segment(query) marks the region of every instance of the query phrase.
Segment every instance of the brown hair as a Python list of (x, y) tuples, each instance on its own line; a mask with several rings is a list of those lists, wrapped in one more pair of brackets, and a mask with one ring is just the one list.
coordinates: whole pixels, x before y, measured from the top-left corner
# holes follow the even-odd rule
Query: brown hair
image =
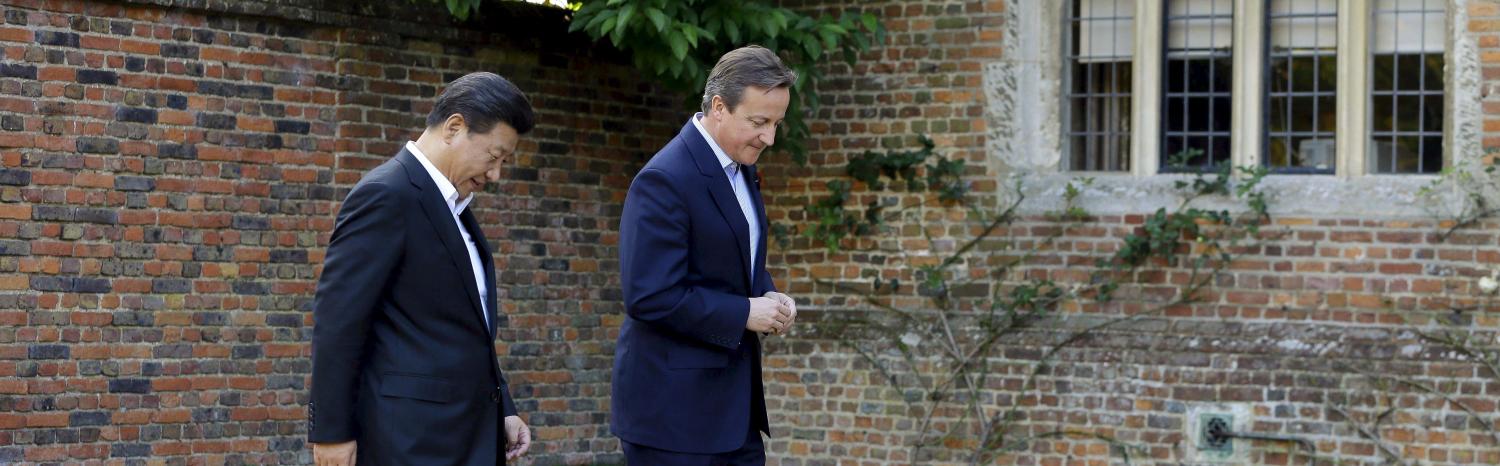
[(711, 109), (712, 98), (717, 95), (722, 99), (731, 113), (740, 102), (746, 87), (753, 86), (768, 89), (791, 87), (796, 81), (797, 77), (796, 73), (784, 65), (777, 55), (768, 49), (757, 45), (751, 45), (730, 51), (722, 56), (710, 73), (706, 83), (701, 106), (702, 111), (706, 113)]

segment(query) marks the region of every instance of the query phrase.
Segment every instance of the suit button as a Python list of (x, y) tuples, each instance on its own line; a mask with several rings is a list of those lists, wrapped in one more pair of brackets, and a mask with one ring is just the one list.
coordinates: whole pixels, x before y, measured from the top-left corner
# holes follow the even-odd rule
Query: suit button
[(499, 403), (501, 399), (500, 387), (499, 389), (498, 387), (490, 393), (490, 399), (492, 402)]

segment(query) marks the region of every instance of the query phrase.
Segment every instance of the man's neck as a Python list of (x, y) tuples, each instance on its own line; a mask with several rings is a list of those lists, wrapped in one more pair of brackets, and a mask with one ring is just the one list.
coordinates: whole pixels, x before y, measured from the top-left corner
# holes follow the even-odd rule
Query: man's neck
[(435, 168), (441, 173), (451, 182), (452, 180), (449, 154), (446, 145), (442, 141), (440, 136), (430, 131), (424, 131), (422, 135), (415, 141), (415, 145)]

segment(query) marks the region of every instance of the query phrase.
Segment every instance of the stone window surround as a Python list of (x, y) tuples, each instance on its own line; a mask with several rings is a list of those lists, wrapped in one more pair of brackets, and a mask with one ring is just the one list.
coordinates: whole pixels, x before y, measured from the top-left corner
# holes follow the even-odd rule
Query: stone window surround
[[(1182, 198), (1173, 183), (1191, 175), (1158, 174), (1159, 116), (1159, 87), (1160, 41), (1163, 1), (1136, 0), (1136, 36), (1131, 173), (1062, 171), (1062, 86), (1064, 9), (1072, 2), (1016, 2), (1005, 14), (1002, 58), (983, 67), (987, 104), (989, 169), (1005, 178), (1001, 195), (1018, 180), (1029, 200), (1022, 209), (1034, 213), (1061, 209), (1065, 185), (1083, 177), (1094, 179), (1076, 202), (1093, 214), (1141, 213), (1175, 205)], [(1417, 194), (1437, 176), (1368, 174), (1363, 155), (1370, 128), (1368, 79), (1348, 79), (1353, 70), (1366, 70), (1369, 62), (1367, 32), (1371, 5), (1365, 0), (1339, 0), (1339, 72), (1340, 76), (1337, 175), (1286, 174), (1268, 176), (1263, 183), (1274, 215), (1414, 217), (1429, 218), (1436, 212), (1458, 211), (1463, 200), (1460, 192), (1443, 193), (1435, 207)], [(1461, 168), (1472, 167), (1483, 157), (1481, 143), (1483, 114), (1480, 99), (1481, 78), (1476, 40), (1468, 31), (1468, 0), (1447, 0), (1447, 37), (1445, 55), (1445, 163)], [(1262, 148), (1261, 73), (1237, 73), (1233, 85), (1232, 161), (1237, 166), (1258, 165)], [(1258, 69), (1263, 66), (1261, 33), (1264, 15), (1262, 2), (1235, 2), (1235, 69)]]

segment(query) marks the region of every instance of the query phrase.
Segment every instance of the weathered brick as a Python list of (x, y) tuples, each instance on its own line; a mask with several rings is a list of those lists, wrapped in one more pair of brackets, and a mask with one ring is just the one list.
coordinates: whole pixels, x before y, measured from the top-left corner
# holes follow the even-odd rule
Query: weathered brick
[(0, 117), (0, 129), (7, 131), (21, 131), (25, 129), (25, 121), (22, 117), (14, 115), (5, 115)]
[(70, 347), (66, 345), (50, 345), (40, 344), (38, 345), (33, 345), (28, 348), (28, 353), (27, 357), (30, 359), (68, 359), (70, 352)]
[(25, 186), (30, 184), (32, 179), (31, 172), (26, 170), (18, 169), (0, 168), (0, 185), (19, 186)]
[(97, 426), (109, 424), (110, 416), (109, 412), (99, 411), (74, 411), (69, 414), (69, 426), (75, 427), (88, 426)]
[(276, 120), (274, 123), (275, 131), (279, 133), (285, 133), (308, 134), (310, 131), (310, 123), (304, 121), (286, 120)]
[(36, 80), (38, 75), (36, 66), (32, 65), (16, 63), (0, 63), (0, 77), (13, 78), (18, 78)]
[(152, 293), (186, 293), (191, 292), (192, 288), (190, 280), (180, 279), (159, 278), (152, 280)]
[(31, 251), (30, 243), (22, 240), (0, 240), (0, 256), (23, 256), (30, 255)]
[(235, 294), (250, 295), (264, 295), (269, 294), (270, 287), (266, 283), (246, 281), (236, 281), (231, 283), (231, 288)]
[(115, 154), (119, 152), (119, 141), (111, 138), (91, 137), (79, 137), (76, 141), (76, 148), (79, 152), (99, 154)]
[(119, 80), (118, 75), (114, 72), (105, 70), (85, 69), (79, 69), (76, 73), (75, 79), (78, 84), (94, 84), (117, 85)]
[(70, 32), (48, 31), (39, 30), (35, 32), (35, 39), (37, 43), (44, 45), (70, 47), (79, 48), (80, 35)]
[(151, 191), (155, 189), (155, 178), (136, 176), (116, 176), (114, 182), (116, 190), (123, 191)]
[(147, 457), (152, 456), (151, 445), (147, 443), (115, 443), (110, 445), (110, 457), (115, 458)]
[(157, 111), (147, 108), (125, 107), (119, 107), (116, 112), (116, 119), (120, 121), (144, 123), (157, 123)]
[(163, 43), (160, 47), (160, 55), (163, 57), (174, 58), (197, 59), (199, 56), (199, 47), (187, 44), (167, 43)]
[(157, 144), (157, 155), (162, 158), (192, 160), (197, 159), (197, 153), (196, 146), (191, 144), (182, 144), (170, 142), (162, 142)]
[(233, 115), (201, 113), (197, 116), (196, 125), (201, 127), (213, 129), (235, 129), (236, 125), (236, 117)]
[(267, 230), (271, 228), (270, 220), (262, 216), (242, 215), (236, 215), (232, 220), (231, 226), (238, 230)]
[(273, 263), (306, 263), (308, 258), (307, 251), (302, 249), (291, 249), (289, 250), (272, 250), (270, 253), (270, 261)]

